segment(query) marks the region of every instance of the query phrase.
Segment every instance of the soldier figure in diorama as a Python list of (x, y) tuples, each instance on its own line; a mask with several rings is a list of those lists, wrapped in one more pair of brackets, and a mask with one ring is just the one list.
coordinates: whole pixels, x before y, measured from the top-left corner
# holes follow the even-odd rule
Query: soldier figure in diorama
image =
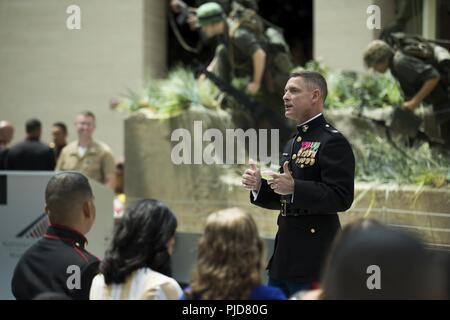
[(252, 96), (267, 109), (259, 119), (255, 119), (257, 127), (275, 128), (280, 129), (280, 138), (285, 140), (290, 133), (289, 124), (284, 118), (279, 106), (282, 100), (282, 95), (285, 83), (293, 66), (291, 61), (288, 47), (281, 32), (273, 27), (265, 28), (264, 22), (255, 11), (236, 2), (232, 2), (231, 10), (227, 18), (224, 10), (217, 2), (209, 2), (200, 6), (197, 10), (197, 22), (207, 37), (220, 37), (220, 43), (216, 49), (214, 57), (207, 69), (225, 83), (231, 85), (233, 78), (250, 78), (245, 90), (246, 95)]
[(439, 140), (435, 142), (444, 144), (446, 148), (450, 148), (450, 101), (446, 76), (446, 72), (442, 70), (441, 65), (445, 69), (448, 64), (450, 57), (447, 51), (441, 47), (428, 45), (419, 39), (408, 38), (409, 44), (404, 48), (398, 48), (395, 50), (388, 44), (381, 40), (375, 40), (371, 42), (364, 52), (364, 61), (368, 68), (372, 68), (378, 72), (383, 73), (390, 69), (391, 73), (398, 81), (404, 93), (406, 101), (404, 102), (403, 109), (412, 112), (423, 102), (432, 105), (434, 117), (440, 133)]
[(196, 8), (208, 2), (214, 2), (220, 5), (227, 16), (230, 12), (234, 2), (238, 3), (243, 6), (258, 12), (259, 8), (258, 4), (259, 0), (198, 0), (194, 1), (196, 6), (195, 8), (189, 6), (182, 0), (169, 0), (169, 4), (172, 11), (176, 13), (182, 13), (190, 17), (184, 17), (189, 24), (190, 22), (193, 28), (196, 24), (192, 23), (198, 21), (195, 14)]

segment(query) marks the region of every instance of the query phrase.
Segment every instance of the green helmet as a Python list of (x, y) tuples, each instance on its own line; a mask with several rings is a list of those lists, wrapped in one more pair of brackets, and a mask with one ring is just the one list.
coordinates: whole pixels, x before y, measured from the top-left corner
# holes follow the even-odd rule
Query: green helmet
[(198, 24), (202, 27), (209, 25), (211, 25), (222, 21), (226, 18), (225, 17), (222, 7), (217, 3), (213, 2), (207, 2), (199, 7), (197, 10), (197, 14)]

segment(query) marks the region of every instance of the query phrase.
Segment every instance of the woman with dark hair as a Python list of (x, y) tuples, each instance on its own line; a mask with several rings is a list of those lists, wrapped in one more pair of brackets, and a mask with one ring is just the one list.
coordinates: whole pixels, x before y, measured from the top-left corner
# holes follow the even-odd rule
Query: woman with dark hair
[(106, 299), (121, 300), (133, 299), (152, 300), (178, 300), (182, 292), (178, 283), (170, 277), (171, 273), (170, 257), (173, 251), (175, 233), (177, 226), (176, 216), (163, 204), (156, 200), (144, 199), (131, 206), (116, 226), (112, 242), (100, 266), (100, 274), (94, 278), (90, 293), (90, 300)]
[(413, 236), (370, 219), (360, 219), (347, 224), (335, 240), (326, 265), (321, 285), (323, 291), (318, 298), (326, 299), (445, 299), (444, 282), (444, 270), (438, 265), (435, 254), (431, 251), (426, 249), (422, 242)]
[(181, 299), (206, 300), (219, 300), (223, 299), (244, 300), (283, 300), (287, 298), (280, 289), (261, 285), (263, 265), (264, 248), (263, 243), (258, 234), (256, 225), (252, 217), (238, 208), (232, 208), (213, 213), (208, 217), (204, 234), (199, 241), (197, 263), (194, 278), (189, 289), (188, 287)]

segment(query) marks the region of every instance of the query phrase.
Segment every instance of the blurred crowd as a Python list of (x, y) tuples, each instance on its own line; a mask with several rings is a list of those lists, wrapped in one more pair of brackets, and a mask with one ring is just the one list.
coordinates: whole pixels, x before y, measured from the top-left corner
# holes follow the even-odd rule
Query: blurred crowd
[[(239, 300), (382, 299), (448, 299), (450, 295), (450, 263), (447, 252), (432, 250), (415, 236), (370, 219), (356, 220), (348, 224), (338, 233), (328, 254), (319, 281), (314, 288), (288, 295), (282, 289), (265, 285), (262, 279), (266, 263), (264, 243), (258, 232), (256, 224), (251, 215), (239, 208), (231, 208), (211, 213), (206, 219), (204, 232), (198, 243), (197, 260), (193, 268), (190, 283), (178, 283), (172, 276), (172, 256), (176, 240), (177, 216), (159, 200), (143, 199), (130, 205), (115, 227), (110, 245), (101, 261), (85, 249), (86, 235), (95, 223), (95, 198), (88, 181), (83, 174), (74, 172), (61, 172), (54, 175), (49, 182), (45, 191), (46, 209), (51, 224), (44, 236), (22, 256), (15, 269), (12, 284), (12, 292), (17, 299), (111, 299), (116, 300), (133, 299), (170, 300)], [(68, 265), (78, 267), (80, 278), (73, 280), (73, 275), (67, 272)]]
[(0, 121), (0, 170), (33, 171), (77, 171), (98, 182), (104, 184), (113, 190), (115, 194), (114, 205), (114, 217), (120, 217), (123, 213), (123, 208), (125, 203), (124, 184), (124, 160), (116, 161), (110, 147), (105, 143), (94, 138), (94, 134), (96, 127), (96, 116), (90, 111), (82, 111), (76, 117), (74, 123), (77, 139), (72, 142), (68, 142), (68, 128), (64, 122), (56, 122), (52, 124), (51, 133), (52, 141), (48, 143), (41, 140), (43, 127), (41, 121), (35, 118), (29, 119), (25, 124), (25, 130), (23, 138), (18, 143), (11, 145), (14, 135), (20, 135), (11, 122), (4, 120)]

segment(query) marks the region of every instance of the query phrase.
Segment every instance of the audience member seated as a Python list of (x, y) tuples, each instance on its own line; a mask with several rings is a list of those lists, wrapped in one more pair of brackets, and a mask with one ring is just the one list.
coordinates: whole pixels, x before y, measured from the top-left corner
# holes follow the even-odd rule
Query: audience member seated
[(445, 268), (446, 271), (445, 274), (446, 298), (448, 300), (450, 300), (450, 251), (445, 248), (441, 249), (436, 249), (435, 251), (437, 258), (437, 263)]
[(26, 140), (11, 147), (6, 157), (6, 170), (37, 170), (52, 171), (55, 167), (55, 159), (52, 150), (46, 145), (40, 142), (40, 139), (42, 130), (40, 121), (36, 119), (32, 119), (26, 122), (26, 135), (27, 133)]
[(71, 298), (64, 294), (57, 292), (44, 292), (46, 293), (42, 293), (34, 297), (33, 300), (72, 300)]
[(435, 253), (426, 249), (420, 241), (411, 235), (387, 226), (373, 220), (357, 220), (345, 226), (335, 240), (326, 265), (321, 285), (323, 291), (320, 297), (324, 299), (446, 299), (444, 270), (437, 262)]
[(113, 240), (100, 266), (101, 273), (94, 278), (89, 299), (96, 300), (110, 299), (115, 300), (178, 300), (182, 292), (178, 283), (170, 277), (171, 273), (171, 256), (173, 252), (177, 222), (175, 215), (163, 204), (159, 201), (146, 199), (131, 205), (115, 227)]
[(51, 178), (47, 185), (45, 193), (45, 211), (48, 215), (51, 224), (43, 238), (26, 251), (19, 261), (15, 269), (12, 281), (12, 292), (17, 299), (32, 299), (43, 293), (50, 292), (63, 294), (73, 299), (82, 300), (88, 299), (91, 281), (98, 272), (99, 260), (85, 249), (86, 239), (84, 235), (88, 233), (94, 223), (96, 212), (92, 190), (86, 177), (79, 173), (71, 172), (57, 173)]
[(195, 269), (194, 278), (189, 287), (185, 289), (182, 299), (195, 300), (220, 300), (224, 299), (241, 300), (283, 300), (287, 298), (280, 289), (267, 286), (261, 284), (262, 273), (264, 265), (264, 248), (263, 243), (258, 234), (257, 227), (252, 217), (238, 208), (232, 208), (213, 213), (207, 218), (205, 231), (199, 242), (197, 263)]
[(0, 170), (4, 170), (5, 168), (6, 157), (7, 153), (9, 150), (8, 148), (11, 141), (13, 137), (14, 132), (14, 128), (11, 123), (10, 123), (6, 121), (0, 121)]

